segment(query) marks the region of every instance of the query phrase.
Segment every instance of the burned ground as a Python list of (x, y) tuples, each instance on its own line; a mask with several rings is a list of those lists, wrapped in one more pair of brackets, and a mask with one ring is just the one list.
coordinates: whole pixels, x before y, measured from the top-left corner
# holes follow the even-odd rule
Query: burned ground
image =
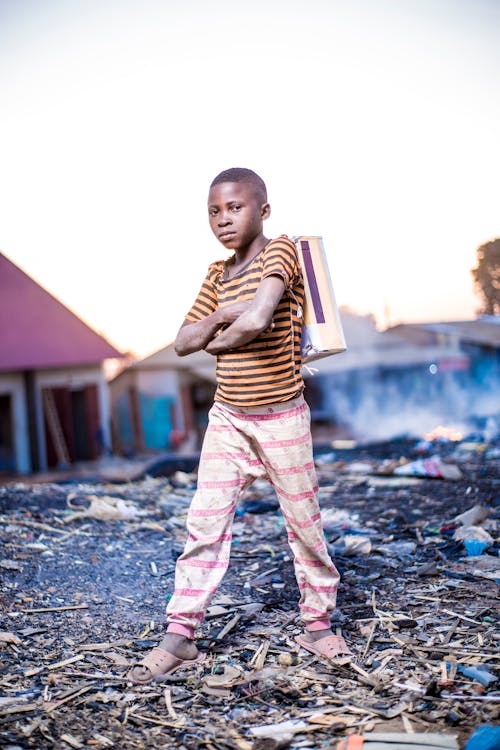
[[(354, 731), (436, 732), (457, 735), (462, 746), (475, 727), (496, 722), (500, 696), (496, 682), (499, 657), (497, 620), (499, 569), (498, 547), (494, 542), (478, 557), (466, 557), (462, 541), (454, 541), (456, 515), (476, 505), (487, 506), (490, 515), (482, 523), (494, 538), (500, 482), (500, 450), (495, 445), (436, 443), (427, 449), (460, 468), (462, 476), (457, 481), (389, 475), (401, 458), (416, 459), (415, 442), (396, 442), (317, 456), (325, 532), (343, 579), (332, 624), (341, 629), (354, 653), (354, 662), (330, 665), (299, 649), (293, 638), (301, 632), (297, 611), (298, 594), (284, 528), (275, 500), (266, 483), (256, 483), (243, 500), (235, 522), (231, 566), (202, 626), (199, 645), (206, 654), (206, 662), (189, 671), (180, 671), (149, 687), (127, 685), (126, 668), (160, 640), (166, 600), (172, 591), (175, 559), (183, 548), (185, 515), (194, 486), (191, 476), (157, 477), (124, 484), (81, 483), (51, 484), (10, 483), (0, 488), (0, 524), (2, 589), (0, 739), (1, 747), (32, 748), (250, 748), (259, 746), (251, 728), (292, 720), (292, 747), (334, 748), (336, 739)], [(120, 513), (129, 520), (98, 520), (99, 510)], [(79, 515), (94, 499), (93, 512)]]

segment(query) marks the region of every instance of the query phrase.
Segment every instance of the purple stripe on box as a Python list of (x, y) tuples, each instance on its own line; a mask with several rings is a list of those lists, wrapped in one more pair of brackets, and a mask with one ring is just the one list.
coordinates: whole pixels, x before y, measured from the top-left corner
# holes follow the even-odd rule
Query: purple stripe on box
[(301, 241), (301, 247), (306, 275), (313, 304), (316, 321), (316, 323), (325, 323), (325, 318), (322, 305), (317, 282), (313, 263), (308, 241)]

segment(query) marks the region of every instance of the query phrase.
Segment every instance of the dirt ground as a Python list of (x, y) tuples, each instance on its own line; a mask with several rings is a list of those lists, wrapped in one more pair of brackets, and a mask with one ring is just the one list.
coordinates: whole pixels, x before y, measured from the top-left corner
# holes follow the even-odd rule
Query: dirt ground
[[(199, 644), (207, 659), (202, 664), (147, 687), (127, 685), (126, 669), (161, 639), (165, 603), (172, 591), (175, 561), (183, 546), (185, 517), (196, 477), (181, 473), (119, 484), (72, 481), (60, 483), (10, 482), (0, 487), (1, 664), (0, 679), (0, 746), (4, 748), (239, 748), (278, 747), (255, 737), (255, 728), (290, 721), (289, 747), (334, 748), (337, 740), (352, 732), (435, 732), (456, 736), (461, 748), (476, 727), (497, 723), (500, 703), (499, 676), (498, 586), (500, 577), (498, 542), (493, 541), (482, 555), (470, 558), (454, 535), (461, 524), (452, 519), (477, 504), (487, 507), (489, 516), (475, 523), (497, 540), (500, 486), (500, 450), (496, 444), (437, 442), (422, 450), (414, 440), (335, 450), (317, 456), (325, 533), (343, 580), (332, 625), (342, 631), (355, 656), (351, 663), (329, 664), (298, 648), (293, 638), (301, 632), (297, 606), (298, 594), (284, 528), (273, 492), (266, 483), (255, 484), (243, 499), (236, 518), (230, 568), (201, 628)], [(436, 454), (462, 472), (458, 480), (388, 475), (398, 463)], [(127, 516), (127, 520), (99, 520), (99, 513)]]

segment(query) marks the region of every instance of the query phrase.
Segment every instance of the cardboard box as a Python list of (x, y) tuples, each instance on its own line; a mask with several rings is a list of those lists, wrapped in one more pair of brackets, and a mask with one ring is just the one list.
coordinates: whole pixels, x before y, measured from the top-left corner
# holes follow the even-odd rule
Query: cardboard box
[(346, 345), (341, 322), (336, 303), (325, 253), (322, 238), (318, 236), (300, 236), (294, 238), (300, 265), (303, 273), (305, 289), (304, 322), (302, 336), (302, 357), (304, 363), (345, 351)]

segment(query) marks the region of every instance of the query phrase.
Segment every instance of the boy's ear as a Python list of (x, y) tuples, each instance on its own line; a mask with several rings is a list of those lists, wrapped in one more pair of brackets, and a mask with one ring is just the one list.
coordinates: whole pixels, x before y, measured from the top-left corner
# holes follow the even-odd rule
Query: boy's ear
[(266, 203), (261, 206), (261, 215), (263, 220), (267, 219), (270, 216), (271, 212), (271, 208), (269, 203)]

